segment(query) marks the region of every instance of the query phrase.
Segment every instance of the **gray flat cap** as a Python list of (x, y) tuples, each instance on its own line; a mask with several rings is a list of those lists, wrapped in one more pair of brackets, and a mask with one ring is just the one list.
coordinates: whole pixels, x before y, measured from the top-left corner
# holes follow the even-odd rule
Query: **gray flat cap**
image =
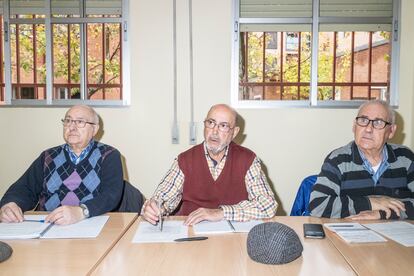
[(294, 230), (283, 224), (275, 222), (267, 222), (254, 226), (249, 232), (247, 240), (247, 251), (250, 258), (257, 262), (268, 264), (281, 264), (288, 263), (300, 257), (303, 250), (303, 247), (298, 236)]

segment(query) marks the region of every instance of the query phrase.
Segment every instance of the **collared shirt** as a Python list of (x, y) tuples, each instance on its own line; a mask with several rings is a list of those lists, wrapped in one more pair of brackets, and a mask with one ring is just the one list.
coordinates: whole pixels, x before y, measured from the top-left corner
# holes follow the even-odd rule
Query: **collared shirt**
[(370, 173), (374, 182), (374, 185), (376, 185), (378, 180), (381, 176), (390, 166), (389, 162), (388, 161), (388, 154), (387, 149), (384, 145), (382, 152), (382, 160), (378, 168), (375, 171), (374, 169), (368, 160), (360, 149), (358, 147), (358, 150), (363, 161), (363, 165), (366, 170)]
[(91, 140), (85, 149), (83, 150), (82, 151), (78, 157), (67, 143), (66, 145), (65, 143), (64, 149), (68, 152), (71, 162), (76, 165), (78, 164), (88, 155), (94, 144), (94, 140), (92, 138)]
[[(245, 221), (252, 219), (270, 218), (274, 216), (278, 205), (274, 197), (273, 193), (261, 168), (260, 160), (256, 157), (253, 161), (245, 176), (245, 182), (248, 195), (248, 199), (240, 202), (234, 205), (221, 205), (220, 207), (224, 212), (224, 220)], [(160, 183), (155, 192), (153, 198), (158, 199), (162, 199), (165, 210), (169, 213), (173, 212), (179, 204), (182, 198), (183, 186), (185, 177), (179, 166), (177, 157), (173, 163), (170, 169)], [(228, 150), (228, 146), (223, 157), (220, 162), (213, 160), (209, 155), (204, 141), (204, 148), (206, 160), (211, 174), (214, 180), (218, 178), (224, 167), (227, 158)]]

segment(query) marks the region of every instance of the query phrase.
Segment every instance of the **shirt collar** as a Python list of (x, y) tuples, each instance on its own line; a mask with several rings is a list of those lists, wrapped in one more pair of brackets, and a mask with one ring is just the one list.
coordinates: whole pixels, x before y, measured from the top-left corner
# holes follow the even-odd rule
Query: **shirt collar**
[[(218, 162), (210, 156), (210, 155), (207, 148), (206, 142), (204, 140), (203, 145), (203, 146), (206, 158), (209, 158), (214, 164), (214, 166), (216, 166)], [(227, 157), (229, 148), (229, 146), (227, 146), (225, 150), (225, 152), (221, 160), (220, 161), (220, 162)]]
[(68, 144), (65, 144), (64, 148), (68, 153), (71, 161), (76, 165), (78, 164), (88, 155), (94, 144), (94, 139), (91, 139), (91, 140), (85, 149), (83, 149), (81, 153), (77, 156), (72, 149)]
[[(364, 165), (372, 170), (372, 166), (368, 160), (365, 156), (363, 152), (357, 147), (362, 160)], [(388, 158), (388, 152), (386, 147), (384, 144), (382, 151), (382, 158), (381, 163), (386, 162), (387, 162)]]

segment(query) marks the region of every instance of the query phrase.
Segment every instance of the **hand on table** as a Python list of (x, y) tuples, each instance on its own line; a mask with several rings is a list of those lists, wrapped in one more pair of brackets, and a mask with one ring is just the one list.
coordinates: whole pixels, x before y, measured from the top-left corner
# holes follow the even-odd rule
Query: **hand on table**
[(9, 202), (1, 207), (0, 212), (0, 221), (3, 222), (9, 223), (18, 222), (22, 222), (24, 219), (22, 209), (14, 202)]
[(381, 218), (379, 210), (371, 211), (373, 210), (366, 210), (368, 211), (363, 211), (358, 214), (347, 217), (346, 219), (355, 220), (377, 220)]
[(61, 206), (52, 211), (45, 219), (46, 222), (50, 222), (59, 225), (66, 225), (75, 223), (84, 219), (85, 218), (81, 207), (77, 206), (70, 206), (64, 205), (66, 206)]
[(371, 204), (371, 207), (372, 211), (381, 210), (385, 211), (387, 220), (391, 215), (391, 210), (395, 212), (398, 217), (400, 217), (400, 211), (405, 211), (405, 208), (404, 203), (397, 199), (385, 196), (370, 196), (368, 198)]
[(189, 215), (184, 223), (186, 225), (193, 225), (204, 220), (211, 221), (219, 221), (223, 219), (224, 217), (224, 211), (221, 209), (198, 208), (198, 209), (189, 214)]

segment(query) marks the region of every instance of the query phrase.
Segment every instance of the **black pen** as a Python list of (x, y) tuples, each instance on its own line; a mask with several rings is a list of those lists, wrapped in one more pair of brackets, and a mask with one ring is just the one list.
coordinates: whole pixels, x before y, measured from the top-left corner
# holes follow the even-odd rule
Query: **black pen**
[(208, 239), (208, 237), (202, 236), (195, 236), (197, 237), (193, 237), (181, 238), (173, 240), (176, 242), (193, 241), (199, 241)]

